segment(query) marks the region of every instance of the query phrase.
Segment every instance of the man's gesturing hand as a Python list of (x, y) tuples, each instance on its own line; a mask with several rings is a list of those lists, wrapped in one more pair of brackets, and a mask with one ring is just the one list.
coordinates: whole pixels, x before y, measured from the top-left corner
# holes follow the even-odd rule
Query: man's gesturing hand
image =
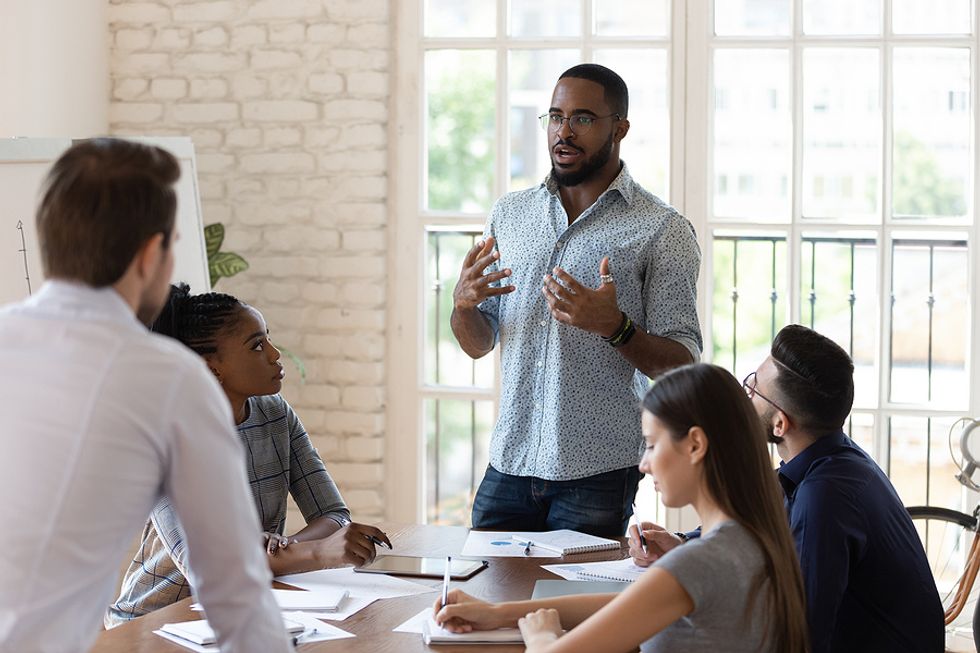
[[(615, 284), (601, 282), (596, 290), (586, 287), (561, 268), (555, 267), (552, 275), (545, 275), (542, 291), (548, 303), (552, 317), (561, 322), (606, 337), (613, 335), (622, 324), (622, 313), (618, 306)], [(600, 263), (599, 275), (610, 275), (608, 256), (604, 257)]]
[(460, 275), (453, 293), (454, 308), (460, 310), (473, 309), (488, 297), (513, 292), (516, 288), (512, 285), (496, 287), (489, 285), (511, 275), (511, 270), (507, 268), (493, 273), (484, 274), (485, 269), (499, 259), (500, 253), (494, 249), (495, 241), (493, 237), (488, 237), (484, 240), (479, 241), (469, 251), (464, 258)]

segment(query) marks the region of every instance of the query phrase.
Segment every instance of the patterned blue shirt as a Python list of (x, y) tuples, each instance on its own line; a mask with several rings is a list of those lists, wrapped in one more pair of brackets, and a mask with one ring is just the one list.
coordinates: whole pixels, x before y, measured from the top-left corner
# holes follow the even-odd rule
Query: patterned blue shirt
[(700, 356), (702, 341), (696, 309), (696, 286), (701, 255), (691, 223), (674, 209), (635, 183), (624, 164), (620, 173), (600, 198), (570, 225), (555, 183), (550, 177), (538, 187), (505, 195), (493, 206), (484, 234), (494, 236), (501, 257), (487, 272), (511, 267), (514, 292), (485, 300), (478, 308), (488, 318), (502, 349), (502, 382), (500, 414), (491, 439), (490, 462), (495, 469), (506, 474), (569, 481), (639, 464), (642, 439), (639, 401), (648, 385), (647, 378), (599, 336), (553, 320), (541, 290), (543, 276), (558, 265), (586, 286), (599, 287), (599, 261), (609, 255), (619, 306), (639, 327), (654, 335), (672, 339), (686, 347), (696, 361)]

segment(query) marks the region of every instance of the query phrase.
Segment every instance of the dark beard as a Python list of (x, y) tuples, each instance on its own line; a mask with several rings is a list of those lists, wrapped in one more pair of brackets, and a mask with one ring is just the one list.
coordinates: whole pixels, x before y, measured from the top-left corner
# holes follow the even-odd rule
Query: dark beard
[(780, 445), (784, 442), (784, 438), (780, 436), (775, 436), (772, 424), (772, 418), (776, 411), (770, 407), (761, 417), (766, 434), (767, 440), (770, 444)]
[[(611, 132), (607, 141), (597, 152), (586, 160), (579, 170), (567, 173), (560, 171), (554, 164), (554, 160), (552, 157), (552, 168), (551, 173), (552, 177), (559, 186), (576, 186), (588, 180), (609, 161), (613, 146), (613, 133)], [(563, 142), (563, 144), (580, 149), (567, 142)]]

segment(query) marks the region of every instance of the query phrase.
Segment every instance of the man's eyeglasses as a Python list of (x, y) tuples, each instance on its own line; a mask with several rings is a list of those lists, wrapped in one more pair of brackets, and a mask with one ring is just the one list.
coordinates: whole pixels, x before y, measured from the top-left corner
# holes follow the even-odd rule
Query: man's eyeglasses
[(611, 114), (604, 116), (595, 116), (587, 114), (576, 114), (566, 117), (559, 113), (551, 113), (541, 114), (538, 118), (543, 129), (547, 131), (559, 131), (563, 123), (568, 122), (569, 128), (573, 134), (581, 136), (589, 132), (597, 121), (606, 118), (613, 118), (617, 121), (621, 119), (618, 113)]
[(750, 372), (745, 378), (742, 383), (743, 388), (750, 399), (757, 396), (781, 412), (788, 414), (786, 411), (773, 401), (756, 390), (757, 384), (756, 372)]

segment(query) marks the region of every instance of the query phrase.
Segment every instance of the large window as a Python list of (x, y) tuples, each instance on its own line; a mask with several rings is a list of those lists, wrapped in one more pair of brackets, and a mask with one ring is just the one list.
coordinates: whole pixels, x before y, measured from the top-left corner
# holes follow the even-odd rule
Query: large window
[[(403, 476), (416, 495), (398, 498), (430, 521), (467, 523), (469, 502), (486, 466), (489, 432), (497, 414), (497, 365), (493, 357), (473, 363), (459, 349), (448, 326), (451, 296), (463, 254), (473, 243), (496, 196), (539, 183), (549, 169), (546, 143), (534, 117), (545, 110), (559, 72), (579, 61), (603, 62), (622, 74), (631, 90), (630, 129), (622, 154), (640, 183), (684, 212), (697, 228), (704, 258), (699, 297), (706, 359), (724, 366), (741, 378), (764, 358), (774, 332), (789, 322), (804, 323), (836, 339), (855, 360), (857, 397), (847, 430), (889, 472), (906, 502), (957, 506), (961, 499), (945, 447), (947, 427), (959, 416), (980, 411), (971, 373), (977, 344), (974, 312), (976, 21), (970, 0), (635, 0), (628, 2), (605, 0), (419, 0), (417, 10), (400, 17), (398, 217), (397, 345), (399, 392), (391, 413), (403, 426), (397, 463), (417, 462), (425, 474)], [(659, 517), (651, 501), (643, 517)]]

